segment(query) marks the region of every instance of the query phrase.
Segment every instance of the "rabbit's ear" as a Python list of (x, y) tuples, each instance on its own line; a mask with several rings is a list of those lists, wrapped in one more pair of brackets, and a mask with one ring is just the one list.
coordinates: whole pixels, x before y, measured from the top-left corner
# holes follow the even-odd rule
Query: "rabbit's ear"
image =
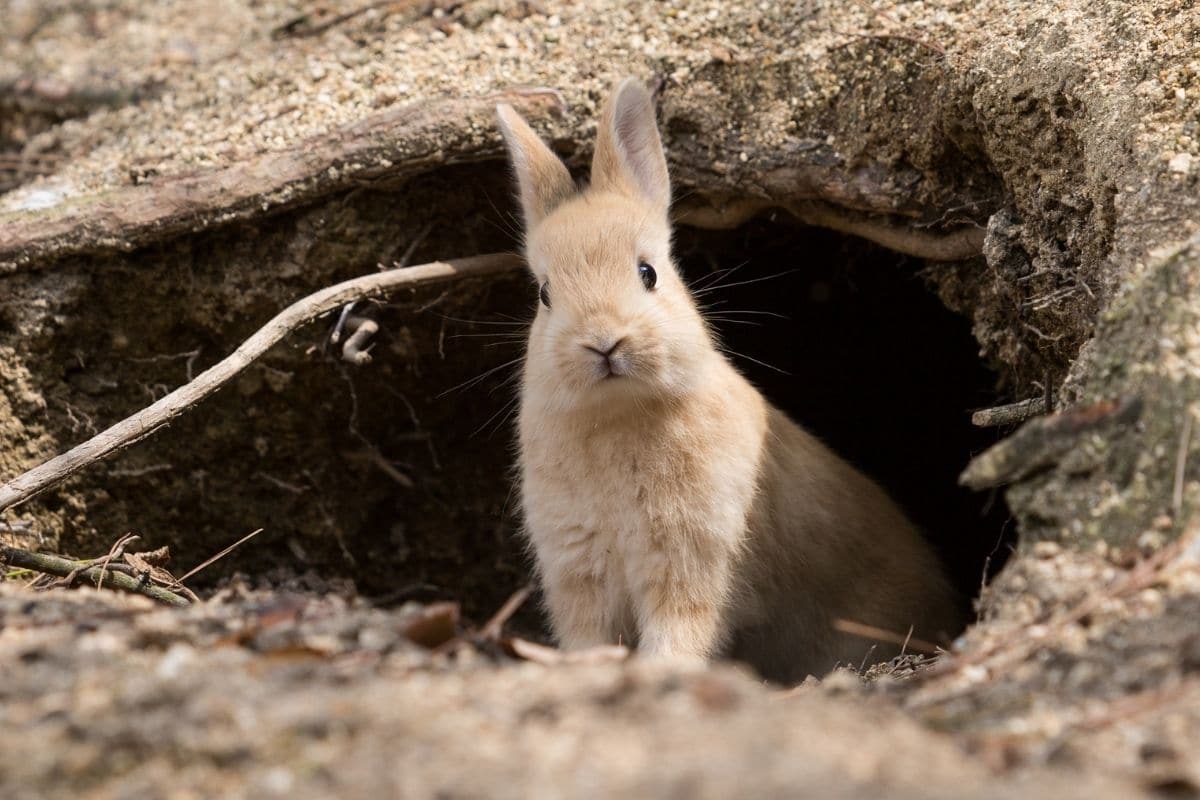
[(652, 98), (642, 83), (634, 78), (626, 78), (617, 88), (604, 110), (600, 123), (591, 176), (593, 186), (627, 193), (632, 192), (639, 194), (666, 213), (670, 203), (670, 186), (666, 161), (657, 126)]
[(527, 228), (536, 225), (560, 204), (575, 192), (576, 187), (565, 165), (538, 136), (519, 114), (510, 105), (502, 104), (496, 107), (500, 128), (506, 143), (517, 179), (520, 199), (524, 212)]

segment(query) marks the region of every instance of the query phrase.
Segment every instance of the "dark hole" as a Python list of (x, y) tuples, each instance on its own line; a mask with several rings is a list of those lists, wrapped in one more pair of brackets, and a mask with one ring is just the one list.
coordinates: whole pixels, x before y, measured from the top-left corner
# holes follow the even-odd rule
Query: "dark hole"
[(956, 479), (970, 457), (996, 441), (999, 433), (972, 426), (970, 411), (996, 403), (996, 376), (980, 361), (968, 320), (946, 309), (920, 275), (925, 263), (837, 233), (760, 218), (731, 231), (679, 230), (676, 251), (687, 277), (704, 295), (719, 334), (742, 370), (773, 403), (851, 462), (881, 483), (927, 533), (965, 597), (976, 597), (984, 575), (1001, 567), (1015, 538), (1002, 497), (976, 494), (958, 486)]

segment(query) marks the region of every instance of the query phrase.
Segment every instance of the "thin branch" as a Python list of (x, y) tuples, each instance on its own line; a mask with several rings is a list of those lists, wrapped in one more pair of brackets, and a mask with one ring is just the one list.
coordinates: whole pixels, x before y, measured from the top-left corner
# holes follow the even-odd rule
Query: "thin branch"
[(935, 644), (912, 636), (913, 630), (911, 626), (906, 636), (874, 626), (845, 619), (835, 619), (832, 626), (839, 631), (862, 638), (901, 646), (903, 651), (909, 649), (931, 655), (936, 655), (942, 652), (942, 648)]
[(993, 427), (1013, 425), (1022, 423), (1032, 418), (1048, 413), (1049, 409), (1045, 397), (1037, 397), (1005, 405), (983, 409), (974, 412), (971, 418), (972, 424), (978, 427)]
[(247, 541), (261, 533), (264, 529), (260, 527), (217, 553), (190, 570), (182, 576), (175, 580), (174, 586), (181, 587), (186, 580), (217, 561), (224, 557)]
[(103, 564), (86, 561), (74, 561), (50, 554), (34, 553), (17, 548), (0, 546), (0, 561), (10, 566), (32, 570), (65, 578), (72, 576), (89, 581), (98, 587), (104, 585), (130, 593), (143, 595), (159, 602), (178, 607), (186, 607), (191, 604), (187, 599), (143, 579), (112, 569), (106, 569)]
[(0, 511), (10, 508), (61, 482), (85, 467), (152, 434), (217, 390), (290, 333), (353, 300), (383, 296), (403, 288), (411, 288), (464, 278), (486, 276), (519, 269), (521, 259), (513, 254), (501, 253), (428, 264), (362, 276), (329, 287), (301, 299), (278, 314), (227, 357), (202, 373), (195, 379), (67, 452), (49, 460), (0, 486)]
[(526, 585), (513, 593), (500, 608), (485, 624), (479, 633), (483, 638), (495, 640), (499, 639), (504, 626), (507, 622), (525, 602), (533, 591), (533, 585)]

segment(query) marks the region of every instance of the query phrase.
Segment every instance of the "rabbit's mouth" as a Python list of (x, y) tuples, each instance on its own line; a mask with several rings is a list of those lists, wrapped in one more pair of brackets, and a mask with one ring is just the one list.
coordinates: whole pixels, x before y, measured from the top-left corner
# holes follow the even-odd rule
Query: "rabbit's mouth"
[(610, 381), (626, 377), (628, 373), (619, 366), (610, 361), (606, 361), (599, 366), (599, 381)]

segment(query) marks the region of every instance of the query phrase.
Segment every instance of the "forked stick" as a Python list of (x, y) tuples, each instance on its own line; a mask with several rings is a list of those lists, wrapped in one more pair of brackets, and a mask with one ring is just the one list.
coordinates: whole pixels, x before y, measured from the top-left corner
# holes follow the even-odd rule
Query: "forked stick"
[(294, 330), (353, 301), (383, 296), (403, 288), (412, 288), (463, 278), (489, 275), (518, 269), (523, 261), (515, 254), (497, 253), (386, 271), (354, 278), (309, 295), (286, 308), (251, 336), (231, 354), (192, 380), (154, 403), (68, 451), (49, 460), (0, 486), (0, 512), (27, 500), (85, 467), (150, 435), (214, 392)]

